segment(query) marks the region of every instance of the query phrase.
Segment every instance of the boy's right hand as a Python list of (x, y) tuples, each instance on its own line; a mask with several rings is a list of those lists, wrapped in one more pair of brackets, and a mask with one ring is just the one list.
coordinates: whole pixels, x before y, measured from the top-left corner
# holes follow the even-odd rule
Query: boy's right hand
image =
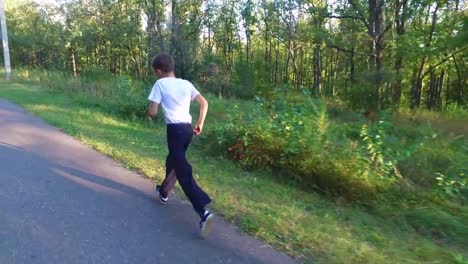
[(198, 125), (197, 124), (193, 130), (193, 133), (196, 135), (200, 135), (202, 131), (202, 126)]

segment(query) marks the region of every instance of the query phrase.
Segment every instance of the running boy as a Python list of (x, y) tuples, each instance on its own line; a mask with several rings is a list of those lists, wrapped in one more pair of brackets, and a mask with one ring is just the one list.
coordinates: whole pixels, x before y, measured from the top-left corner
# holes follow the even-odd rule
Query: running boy
[[(161, 78), (154, 85), (148, 98), (151, 102), (147, 117), (151, 119), (157, 114), (159, 105), (161, 104), (167, 126), (167, 140), (169, 153), (166, 160), (166, 172), (165, 179), (162, 184), (156, 186), (156, 192), (162, 204), (167, 202), (169, 193), (177, 181), (178, 181), (193, 207), (201, 218), (200, 225), (201, 236), (206, 237), (210, 231), (213, 218), (213, 214), (204, 208), (211, 202), (210, 197), (198, 186), (192, 174), (192, 168), (186, 158), (186, 152), (192, 138), (193, 134), (198, 135), (202, 133), (204, 123), (208, 108), (208, 103), (204, 97), (197, 91), (191, 82), (183, 79), (176, 78), (174, 72), (174, 61), (169, 55), (162, 53), (153, 58), (152, 64), (152, 68), (156, 75)], [(192, 118), (189, 112), (191, 100), (197, 101), (200, 105), (200, 112), (199, 119), (194, 128), (191, 126)]]

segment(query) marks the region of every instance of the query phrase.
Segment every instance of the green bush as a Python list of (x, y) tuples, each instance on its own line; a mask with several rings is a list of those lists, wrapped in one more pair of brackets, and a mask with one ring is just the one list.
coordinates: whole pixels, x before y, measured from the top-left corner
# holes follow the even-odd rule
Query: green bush
[(210, 149), (217, 153), (222, 152), (246, 169), (259, 169), (268, 168), (307, 189), (318, 187), (327, 191), (356, 197), (372, 195), (378, 190), (382, 190), (406, 180), (399, 169), (400, 162), (409, 158), (425, 144), (427, 137), (415, 138), (410, 141), (392, 124), (390, 113), (382, 113), (378, 122), (368, 122), (364, 119), (352, 117), (356, 120), (344, 123), (341, 119), (334, 120), (329, 118), (329, 110), (323, 101), (312, 98), (306, 94), (287, 94), (280, 89), (268, 95), (268, 99), (258, 97), (250, 106), (236, 107), (229, 112), (227, 120), (217, 125), (212, 134), (218, 144)]

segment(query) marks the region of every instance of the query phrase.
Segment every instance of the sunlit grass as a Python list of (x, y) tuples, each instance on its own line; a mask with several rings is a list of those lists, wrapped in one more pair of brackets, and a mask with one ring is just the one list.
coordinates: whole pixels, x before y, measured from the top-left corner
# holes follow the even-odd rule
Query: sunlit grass
[[(427, 207), (417, 210), (410, 204), (402, 208), (383, 204), (372, 211), (335, 198), (304, 191), (273, 178), (270, 171), (244, 171), (227, 159), (209, 156), (197, 145), (199, 140), (197, 137), (189, 152), (189, 159), (192, 163), (197, 180), (214, 197), (214, 209), (228, 220), (235, 222), (243, 230), (264, 240), (268, 243), (306, 263), (320, 262), (325, 263), (454, 263), (456, 258), (462, 259), (466, 257), (468, 247), (465, 243), (430, 239), (430, 235), (415, 231), (414, 226), (420, 222), (433, 220), (434, 215), (427, 212), (440, 210), (451, 221), (458, 232), (463, 232), (466, 227), (467, 209), (454, 206), (450, 214), (440, 208), (435, 204), (428, 202)], [(40, 86), (0, 82), (0, 97), (9, 99), (22, 105), (27, 109), (93, 148), (121, 162), (123, 166), (159, 181), (164, 176), (164, 163), (167, 152), (165, 138), (165, 126), (160, 122), (131, 121), (103, 112), (98, 108), (86, 107), (61, 94), (50, 94)], [(229, 107), (229, 103), (210, 98), (213, 112), (216, 108)], [(436, 216), (442, 217), (439, 212)]]

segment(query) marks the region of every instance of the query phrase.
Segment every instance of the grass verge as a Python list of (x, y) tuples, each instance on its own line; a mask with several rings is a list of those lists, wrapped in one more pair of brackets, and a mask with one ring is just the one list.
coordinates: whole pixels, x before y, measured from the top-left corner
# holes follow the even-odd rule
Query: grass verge
[[(388, 203), (382, 203), (371, 208), (365, 208), (339, 199), (304, 191), (275, 179), (270, 171), (258, 171), (248, 172), (241, 169), (229, 160), (208, 156), (197, 144), (196, 140), (189, 152), (189, 159), (194, 166), (194, 173), (197, 180), (214, 198), (213, 207), (228, 220), (235, 223), (248, 233), (258, 237), (279, 249), (293, 256), (303, 263), (424, 263), (466, 263), (468, 247), (466, 243), (468, 211), (466, 207), (455, 205), (449, 208), (445, 202), (429, 201), (413, 201), (397, 197), (390, 197)], [(161, 119), (153, 123), (147, 123), (136, 120), (130, 120), (109, 114), (98, 107), (84, 106), (81, 102), (62, 93), (50, 94), (46, 88), (33, 84), (8, 83), (1, 81), (0, 86), (0, 97), (18, 103), (38, 116), (95, 149), (120, 161), (126, 167), (158, 180), (164, 175), (164, 162), (166, 153), (165, 136), (165, 128)], [(446, 239), (438, 230), (451, 230), (455, 233), (454, 240)], [(449, 225), (441, 227), (439, 223)]]

